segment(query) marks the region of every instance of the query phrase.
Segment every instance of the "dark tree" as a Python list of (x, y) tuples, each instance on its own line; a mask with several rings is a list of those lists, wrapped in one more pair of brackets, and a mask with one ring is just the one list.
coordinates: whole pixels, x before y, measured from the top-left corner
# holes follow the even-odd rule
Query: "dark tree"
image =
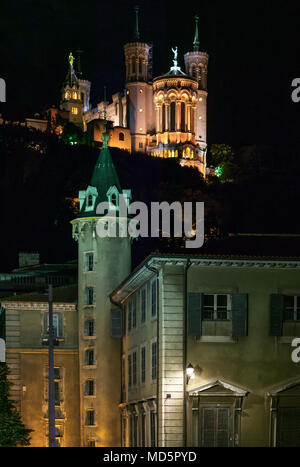
[(14, 405), (14, 401), (9, 399), (9, 392), (11, 383), (8, 380), (9, 369), (7, 365), (2, 363), (0, 366), (0, 447), (7, 447), (28, 446), (30, 443), (30, 434), (32, 430), (26, 428), (22, 422), (21, 417)]

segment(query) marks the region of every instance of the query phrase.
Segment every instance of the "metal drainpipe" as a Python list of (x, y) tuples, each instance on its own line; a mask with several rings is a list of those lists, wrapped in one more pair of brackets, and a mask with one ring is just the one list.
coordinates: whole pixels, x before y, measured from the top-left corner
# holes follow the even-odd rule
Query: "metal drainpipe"
[(188, 270), (191, 265), (190, 258), (188, 258), (184, 269), (184, 360), (183, 358), (184, 365), (184, 448), (187, 444), (187, 408), (186, 383), (186, 379), (187, 357), (187, 344), (188, 340), (187, 329), (187, 302), (188, 286), (187, 288), (188, 283), (187, 281), (188, 277), (187, 276)]
[[(123, 354), (123, 337), (121, 337), (120, 342), (120, 346), (121, 366), (121, 374), (120, 389), (121, 399), (124, 399), (123, 398), (123, 390), (122, 386), (123, 376), (123, 366), (122, 362)], [(110, 297), (110, 299), (111, 303), (122, 310), (122, 313), (123, 311), (122, 304), (115, 301)], [(121, 447), (123, 447), (122, 445), (123, 441), (122, 436), (122, 413), (120, 416), (120, 435)], [(125, 328), (126, 330), (126, 322), (123, 331), (123, 333)], [(122, 314), (122, 321), (123, 319), (123, 313)], [(122, 400), (120, 401), (123, 402)]]
[(156, 374), (157, 380), (156, 396), (157, 404), (157, 445), (159, 441), (159, 347), (159, 335), (160, 337), (159, 330), (159, 320), (160, 316), (159, 309), (159, 282), (158, 275), (159, 277), (159, 272), (156, 268), (151, 267), (146, 264), (146, 268), (155, 273), (157, 277), (157, 289), (156, 294), (157, 292), (157, 376)]

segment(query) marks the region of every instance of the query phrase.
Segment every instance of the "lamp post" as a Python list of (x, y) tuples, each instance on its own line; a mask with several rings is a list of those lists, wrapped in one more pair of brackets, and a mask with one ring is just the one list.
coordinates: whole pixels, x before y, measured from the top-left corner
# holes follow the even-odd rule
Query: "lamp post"
[(49, 430), (49, 447), (55, 447), (55, 408), (54, 385), (54, 347), (53, 324), (53, 295), (52, 286), (53, 285), (49, 284), (48, 294), (49, 308), (49, 323), (48, 346), (48, 408)]

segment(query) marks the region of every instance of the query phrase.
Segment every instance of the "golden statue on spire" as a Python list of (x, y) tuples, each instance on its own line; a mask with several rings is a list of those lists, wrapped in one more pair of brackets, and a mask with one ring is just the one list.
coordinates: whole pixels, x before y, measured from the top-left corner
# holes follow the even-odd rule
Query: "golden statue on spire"
[(74, 58), (72, 54), (72, 53), (71, 51), (68, 58), (70, 66), (73, 66)]

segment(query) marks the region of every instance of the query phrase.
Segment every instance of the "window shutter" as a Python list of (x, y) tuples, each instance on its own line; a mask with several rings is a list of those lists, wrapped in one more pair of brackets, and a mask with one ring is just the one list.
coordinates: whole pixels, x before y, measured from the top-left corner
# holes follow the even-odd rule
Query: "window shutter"
[(199, 293), (188, 293), (188, 299), (187, 322), (187, 332), (188, 336), (201, 336), (202, 332), (202, 314), (203, 298), (203, 294)]
[(202, 447), (214, 447), (215, 445), (215, 424), (216, 412), (216, 408), (203, 408), (202, 430)]
[(6, 328), (5, 319), (5, 308), (1, 306), (0, 307), (0, 338), (4, 339), (5, 340), (6, 335), (5, 326)]
[(279, 294), (271, 294), (270, 299), (270, 336), (281, 336), (282, 334), (283, 316), (283, 304), (284, 296)]
[(46, 312), (44, 314), (43, 334), (46, 335), (48, 335), (49, 321), (49, 317), (48, 319), (49, 314), (50, 313)]
[(64, 333), (63, 332), (63, 317), (61, 312), (59, 312), (58, 314), (57, 312), (58, 318), (58, 333), (57, 337), (62, 337)]
[(247, 294), (232, 294), (232, 336), (237, 337), (248, 336), (248, 302), (247, 298), (248, 298)]
[(115, 310), (111, 310), (111, 337), (116, 338), (121, 338), (123, 334), (122, 329), (122, 310), (120, 309), (113, 309)]

